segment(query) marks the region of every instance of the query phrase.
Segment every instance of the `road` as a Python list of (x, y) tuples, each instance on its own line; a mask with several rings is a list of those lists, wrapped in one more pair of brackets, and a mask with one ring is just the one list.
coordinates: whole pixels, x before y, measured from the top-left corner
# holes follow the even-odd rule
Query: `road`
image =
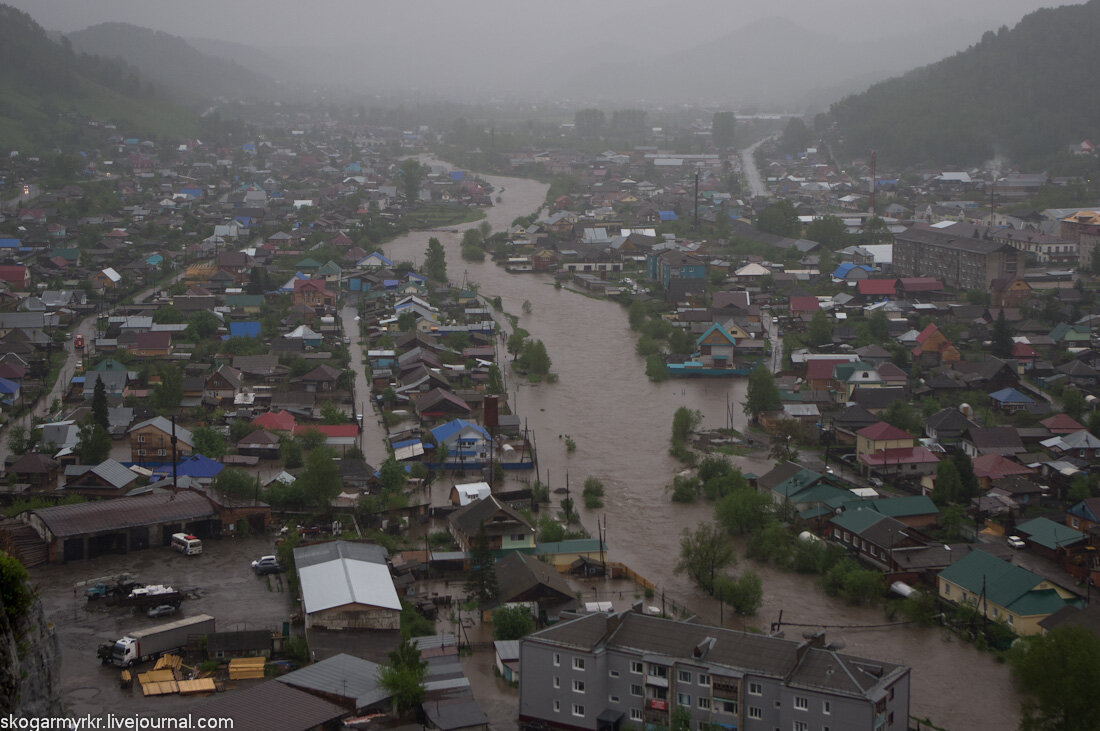
[(742, 174), (750, 192), (750, 197), (764, 197), (768, 194), (754, 157), (755, 151), (763, 144), (772, 138), (767, 136), (748, 147), (741, 150), (740, 154), (742, 165)]
[(16, 211), (21, 205), (21, 204), (38, 196), (40, 192), (39, 187), (35, 184), (27, 185), (26, 192), (4, 201), (0, 202), (0, 211)]
[(362, 429), (359, 436), (359, 446), (368, 464), (376, 467), (389, 456), (386, 449), (387, 439), (386, 431), (372, 402), (370, 385), (366, 377), (365, 354), (360, 334), (359, 319), (354, 307), (346, 305), (339, 311), (344, 334), (349, 340), (348, 350), (350, 355), (349, 367), (353, 370), (354, 376), (353, 396), (355, 413), (363, 415)]

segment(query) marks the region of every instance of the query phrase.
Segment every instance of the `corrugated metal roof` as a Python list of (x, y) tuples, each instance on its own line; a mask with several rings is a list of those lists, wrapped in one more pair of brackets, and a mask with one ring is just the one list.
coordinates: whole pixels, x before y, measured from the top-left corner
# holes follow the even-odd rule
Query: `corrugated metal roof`
[(388, 553), (385, 548), (377, 544), (347, 541), (329, 541), (300, 547), (294, 549), (295, 566), (301, 568), (341, 558), (347, 558), (385, 565)]
[(279, 682), (304, 689), (344, 698), (354, 698), (358, 711), (390, 698), (391, 693), (379, 685), (378, 676), (381, 666), (372, 662), (345, 654), (339, 654), (332, 657), (277, 678)]
[[(298, 573), (300, 578), (304, 605), (307, 614), (350, 604), (359, 604), (396, 610), (400, 610), (401, 606), (387, 564), (353, 558), (340, 557), (304, 566), (298, 564)], [(369, 544), (336, 543), (326, 545), (365, 546)], [(302, 548), (295, 551), (297, 564), (298, 553)]]
[(189, 712), (196, 718), (232, 718), (234, 731), (298, 731), (315, 728), (349, 714), (347, 709), (311, 694), (275, 680), (271, 680), (250, 688), (220, 695), (212, 700), (197, 706)]
[(186, 491), (175, 493), (164, 493), (122, 498), (106, 501), (57, 506), (31, 511), (34, 516), (38, 517), (55, 537), (62, 538), (84, 534), (101, 533), (160, 523), (188, 521), (215, 517), (216, 513), (209, 502), (201, 494)]

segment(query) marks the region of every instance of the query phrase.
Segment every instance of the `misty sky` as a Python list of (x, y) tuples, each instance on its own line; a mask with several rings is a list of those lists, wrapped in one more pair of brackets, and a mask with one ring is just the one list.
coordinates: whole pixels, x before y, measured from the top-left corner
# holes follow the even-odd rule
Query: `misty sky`
[(629, 42), (641, 50), (657, 44), (685, 44), (708, 40), (764, 17), (777, 16), (845, 38), (896, 34), (954, 23), (981, 21), (986, 28), (1015, 23), (1023, 14), (1037, 8), (1062, 3), (1039, 0), (863, 0), (629, 0), (404, 0), (384, 3), (373, 0), (135, 0), (5, 0), (27, 12), (46, 29), (70, 32), (104, 21), (123, 21), (185, 36), (237, 41), (257, 46), (346, 44), (369, 39), (373, 32), (402, 33), (421, 43), (489, 43), (512, 34), (553, 34), (567, 43), (579, 24), (602, 26), (608, 37)]

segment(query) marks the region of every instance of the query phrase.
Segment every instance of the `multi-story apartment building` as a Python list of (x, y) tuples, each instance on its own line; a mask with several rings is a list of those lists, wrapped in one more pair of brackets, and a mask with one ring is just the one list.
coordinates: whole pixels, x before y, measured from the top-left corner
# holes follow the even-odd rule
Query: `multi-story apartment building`
[(524, 638), (520, 646), (520, 727), (609, 731), (630, 728), (671, 727), (674, 713), (690, 715), (692, 731), (705, 728), (799, 731), (885, 731), (906, 729), (909, 718), (909, 667), (840, 654), (825, 643), (823, 632), (802, 642), (644, 615), (637, 608), (619, 614), (595, 613), (562, 622)]
[(1079, 265), (1082, 270), (1091, 271), (1093, 264), (1093, 253), (1100, 240), (1100, 211), (1094, 210), (1079, 210), (1059, 220), (1059, 235), (1077, 246), (1079, 254)]
[(900, 276), (929, 276), (940, 280), (947, 287), (959, 290), (975, 290), (988, 291), (993, 280), (1001, 278), (1013, 279), (1023, 275), (1026, 265), (1025, 253), (1004, 242), (985, 237), (985, 229), (964, 223), (931, 224), (918, 224), (895, 236), (893, 251), (893, 270)]
[(1010, 229), (998, 229), (993, 231), (992, 237), (995, 242), (1008, 244), (1030, 256), (1037, 262), (1041, 264), (1048, 264), (1077, 266), (1079, 262), (1079, 245), (1063, 238), (1033, 231)]

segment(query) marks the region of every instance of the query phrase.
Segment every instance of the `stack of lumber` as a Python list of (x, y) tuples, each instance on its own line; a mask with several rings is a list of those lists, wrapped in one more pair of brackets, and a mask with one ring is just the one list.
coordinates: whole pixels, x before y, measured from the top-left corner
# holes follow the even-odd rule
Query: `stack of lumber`
[(262, 679), (264, 676), (264, 669), (266, 658), (262, 657), (255, 657), (253, 658), (235, 658), (230, 661), (229, 670), (229, 676), (230, 680)]
[(165, 670), (178, 670), (182, 664), (182, 659), (180, 656), (168, 654), (159, 658), (155, 664), (154, 671)]
[(173, 694), (178, 692), (178, 684), (173, 671), (168, 669), (162, 669), (139, 674), (138, 679), (142, 689), (143, 695), (150, 696)]
[(182, 695), (186, 695), (202, 693), (215, 692), (217, 689), (213, 678), (203, 678), (205, 679), (185, 680), (178, 681), (178, 692)]

